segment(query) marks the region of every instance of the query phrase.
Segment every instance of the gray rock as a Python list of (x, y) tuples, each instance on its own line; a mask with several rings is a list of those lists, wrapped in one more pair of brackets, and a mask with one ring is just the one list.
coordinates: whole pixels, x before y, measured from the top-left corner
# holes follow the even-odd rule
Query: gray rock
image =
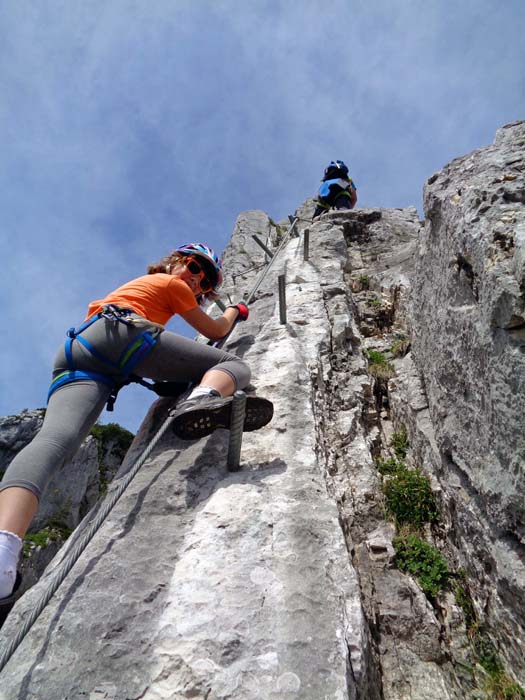
[[(82, 444), (77, 454), (60, 469), (47, 486), (39, 505), (39, 510), (31, 526), (31, 532), (35, 532), (43, 528), (52, 520), (72, 529), (76, 527), (87, 511), (91, 509), (98, 499), (104, 486), (104, 482), (109, 482), (118, 469), (126, 450), (121, 446), (116, 438), (101, 442), (90, 434)], [(18, 452), (30, 443), (42, 426), (46, 409), (36, 409), (32, 411), (24, 411), (19, 415), (0, 417), (0, 472), (4, 472)], [(125, 438), (127, 433), (131, 442), (132, 435), (120, 428)]]
[[(487, 613), (487, 623), (500, 642), (501, 652), (511, 669), (523, 679), (525, 668), (521, 639), (525, 638), (524, 566), (525, 510), (523, 487), (525, 472), (525, 416), (520, 408), (525, 398), (525, 265), (525, 122), (517, 122), (499, 130), (493, 145), (456, 160), (430, 179), (425, 189), (426, 225), (421, 240), (414, 279), (413, 332), (413, 358), (421, 377), (428, 406), (414, 419), (433, 441), (425, 448), (443, 492), (443, 500), (450, 517), (451, 534), (458, 548), (460, 561), (474, 581), (473, 590), (478, 609)], [(413, 385), (409, 401), (419, 403), (423, 389)]]
[(6, 470), (12, 460), (17, 453), (30, 442), (42, 425), (45, 409), (37, 409), (32, 411), (24, 410), (19, 415), (3, 417), (0, 417), (0, 469), (2, 473)]
[[(48, 527), (53, 530), (46, 544), (33, 545), (27, 543), (20, 567), (23, 577), (22, 591), (31, 587), (38, 579), (67, 537), (69, 531), (74, 529), (89, 510), (95, 505), (106, 485), (110, 482), (120, 465), (125, 452), (126, 431), (121, 429), (124, 442), (120, 445), (117, 437), (102, 442), (91, 435), (83, 442), (76, 455), (59, 470), (48, 485), (41, 498), (38, 511), (33, 521), (29, 533), (34, 534)], [(41, 428), (46, 409), (36, 409), (13, 416), (0, 417), (0, 470), (5, 471), (18, 452), (30, 442)]]

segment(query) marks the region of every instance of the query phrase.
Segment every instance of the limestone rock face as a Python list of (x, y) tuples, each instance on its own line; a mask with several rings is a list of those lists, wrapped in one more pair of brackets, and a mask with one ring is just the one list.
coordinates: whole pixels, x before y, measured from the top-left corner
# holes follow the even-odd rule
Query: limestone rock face
[[(43, 498), (37, 515), (32, 525), (32, 531), (40, 530), (53, 518), (61, 519), (64, 525), (74, 528), (80, 521), (80, 508), (87, 492), (98, 479), (98, 462), (96, 441), (92, 437), (88, 437), (75, 457), (63, 467), (50, 483)], [(19, 415), (0, 418), (0, 440), (1, 458), (0, 469), (5, 470), (17, 453), (31, 441), (41, 427), (45, 412), (43, 408), (33, 411), (24, 412)], [(89, 504), (90, 508), (95, 502), (98, 495)]]
[(32, 411), (23, 410), (19, 415), (14, 416), (0, 417), (0, 472), (4, 472), (16, 454), (31, 441), (42, 425), (45, 409), (36, 409)]
[[(30, 533), (36, 533), (46, 528), (54, 529), (46, 543), (35, 546), (28, 543), (25, 556), (21, 564), (23, 579), (22, 591), (33, 585), (60, 548), (68, 531), (77, 527), (83, 517), (97, 502), (106, 483), (112, 479), (121, 463), (125, 450), (120, 442), (133, 436), (122, 429), (122, 434), (108, 440), (98, 439), (92, 435), (88, 436), (74, 457), (66, 463), (53, 478), (43, 494), (37, 514), (30, 528)], [(0, 475), (4, 472), (18, 452), (30, 442), (42, 426), (45, 413), (44, 408), (31, 411), (24, 411), (19, 415), (0, 417)], [(103, 434), (108, 432), (107, 427), (101, 425), (100, 430)]]
[[(31, 526), (31, 532), (35, 532), (46, 526), (50, 520), (60, 521), (62, 525), (74, 529), (84, 515), (98, 500), (104, 482), (110, 481), (118, 469), (125, 453), (122, 441), (133, 436), (121, 428), (122, 436), (111, 437), (107, 440), (99, 439), (91, 435), (86, 438), (76, 455), (63, 466), (50, 482), (41, 500), (38, 512)], [(0, 417), (0, 475), (5, 471), (17, 453), (31, 441), (40, 429), (44, 419), (45, 409), (36, 409), (32, 411), (24, 411), (19, 415)], [(101, 432), (108, 432), (101, 426)]]
[(494, 145), (456, 160), (429, 181), (425, 190), (425, 204), (428, 214), (418, 260), (418, 272), (414, 281), (414, 356), (423, 378), (440, 448), (451, 469), (464, 475), (485, 501), (484, 507), (496, 531), (514, 534), (518, 541), (525, 538), (525, 503), (523, 499), (523, 486), (525, 475), (525, 413), (516, 409), (525, 395), (525, 122), (500, 129)]
[[(523, 361), (521, 333), (524, 322), (522, 269), (524, 123), (501, 129), (493, 145), (452, 163), (430, 180), (426, 190), (427, 221), (423, 224), (414, 208), (328, 212), (312, 223), (313, 201), (298, 207), (299, 224), (255, 293), (248, 321), (238, 325), (226, 348), (247, 360), (253, 371), (253, 390), (274, 402), (275, 418), (266, 428), (244, 436), (240, 472), (226, 470), (228, 431), (218, 431), (202, 441), (184, 443), (167, 431), (0, 675), (0, 700), (45, 698), (250, 700), (487, 700), (498, 696), (518, 700), (524, 681), (523, 501), (518, 498), (523, 466)], [(386, 505), (385, 488), (390, 477), (380, 470), (380, 458), (400, 459), (429, 483), (440, 517), (417, 532), (448, 566), (447, 584), (432, 594), (400, 568), (395, 541), (404, 532)], [(253, 235), (275, 251), (289, 226), (257, 211), (240, 214), (224, 259), (228, 274), (222, 298), (228, 303), (239, 300), (258, 284), (270, 260)], [(101, 505), (86, 517), (38, 583), (20, 599), (0, 634), (1, 646), (22, 623)], [(169, 414), (172, 399), (154, 402), (109, 492), (113, 492)], [(286, 275), (286, 324), (280, 324), (277, 276)], [(401, 459), (392, 445), (406, 429), (406, 444)], [(305, 229), (309, 232), (309, 256), (305, 259)]]
[(525, 674), (524, 654), (525, 622), (525, 503), (522, 492), (525, 479), (525, 413), (520, 408), (525, 400), (525, 122), (517, 122), (499, 130), (493, 145), (457, 159), (429, 180), (425, 189), (426, 222), (419, 249), (413, 296), (413, 356), (418, 376), (406, 387), (411, 389), (401, 402), (425, 394), (428, 405), (419, 421), (432, 426), (434, 446), (429, 455), (441, 486), (462, 565), (473, 575), (477, 609), (487, 610), (487, 621), (498, 638), (512, 670)]

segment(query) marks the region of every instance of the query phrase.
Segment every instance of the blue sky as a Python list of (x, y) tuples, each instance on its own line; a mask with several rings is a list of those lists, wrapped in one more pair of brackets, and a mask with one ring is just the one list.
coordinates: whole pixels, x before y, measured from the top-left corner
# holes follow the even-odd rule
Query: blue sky
[[(261, 208), (278, 221), (315, 193), (326, 162), (339, 157), (347, 162), (358, 186), (359, 206), (421, 207), (424, 181), (451, 159), (492, 142), (496, 128), (525, 116), (525, 3), (521, 0), (397, 0), (304, 0), (300, 3), (271, 0), (81, 0), (0, 0), (0, 217), (3, 270), (0, 291), (4, 329), (1, 356), (0, 416), (44, 405), (52, 359), (68, 327), (82, 321), (88, 302), (145, 271), (145, 266), (183, 242), (200, 239), (220, 250), (226, 245), (239, 211)], [(122, 391), (114, 413), (101, 416), (136, 430), (152, 398), (144, 389)]]

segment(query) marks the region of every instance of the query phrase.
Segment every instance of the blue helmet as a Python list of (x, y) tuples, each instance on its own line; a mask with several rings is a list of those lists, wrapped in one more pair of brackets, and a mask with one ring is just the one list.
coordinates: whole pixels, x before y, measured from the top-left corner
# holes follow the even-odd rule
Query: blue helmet
[(209, 280), (213, 283), (214, 292), (222, 285), (223, 280), (222, 267), (222, 261), (216, 254), (213, 249), (202, 243), (188, 243), (177, 248), (177, 252), (183, 255), (190, 255), (200, 259), (204, 263), (207, 270), (211, 271), (214, 275), (214, 279)]

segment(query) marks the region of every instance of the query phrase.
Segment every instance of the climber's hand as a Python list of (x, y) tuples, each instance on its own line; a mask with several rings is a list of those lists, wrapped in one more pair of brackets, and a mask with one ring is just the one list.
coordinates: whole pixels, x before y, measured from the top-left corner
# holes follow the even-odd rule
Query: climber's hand
[(247, 305), (241, 302), (240, 303), (233, 305), (227, 308), (235, 308), (238, 310), (238, 314), (237, 321), (244, 321), (248, 319), (249, 313), (249, 309)]

